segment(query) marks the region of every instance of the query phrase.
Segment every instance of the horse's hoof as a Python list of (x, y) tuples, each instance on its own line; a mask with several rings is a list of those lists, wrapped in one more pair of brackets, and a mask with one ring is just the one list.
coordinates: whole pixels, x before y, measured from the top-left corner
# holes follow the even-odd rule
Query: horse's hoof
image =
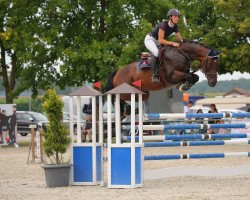
[(186, 91), (190, 89), (192, 85), (188, 83), (181, 83), (183, 84), (177, 85), (177, 89), (182, 92)]
[(186, 91), (186, 87), (184, 83), (180, 85), (179, 85), (177, 89), (182, 92)]

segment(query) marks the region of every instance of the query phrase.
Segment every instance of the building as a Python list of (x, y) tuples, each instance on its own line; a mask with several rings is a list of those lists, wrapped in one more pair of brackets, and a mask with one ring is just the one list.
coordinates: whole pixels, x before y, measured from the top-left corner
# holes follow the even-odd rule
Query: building
[(247, 90), (239, 88), (233, 88), (233, 89), (223, 95), (223, 97), (231, 96), (234, 97), (239, 96), (250, 97), (250, 90)]
[(146, 106), (145, 111), (147, 113), (182, 113), (184, 112), (183, 93), (176, 89), (177, 88), (172, 87), (172, 88), (165, 89), (157, 91), (150, 91), (149, 99), (145, 102)]
[(218, 96), (214, 98), (209, 98), (203, 99), (196, 101), (196, 105), (199, 106), (208, 106), (211, 104), (215, 104), (217, 108), (222, 109), (237, 109), (245, 111), (249, 111), (250, 109), (250, 90), (246, 90), (239, 88), (233, 88), (233, 89), (226, 93), (222, 96)]

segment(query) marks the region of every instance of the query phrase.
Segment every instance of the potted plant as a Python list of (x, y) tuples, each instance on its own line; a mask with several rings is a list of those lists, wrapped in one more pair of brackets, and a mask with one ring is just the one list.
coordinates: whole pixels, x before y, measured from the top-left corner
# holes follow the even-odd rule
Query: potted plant
[(64, 104), (61, 98), (57, 95), (56, 91), (52, 89), (48, 89), (45, 93), (43, 99), (43, 109), (48, 119), (48, 124), (44, 133), (44, 139), (43, 145), (44, 153), (51, 163), (41, 165), (44, 169), (46, 182), (48, 187), (60, 187), (69, 185), (69, 173), (71, 165), (70, 163), (65, 162), (63, 155), (67, 150), (67, 148), (70, 143), (70, 138), (69, 133), (66, 127), (62, 122), (63, 116), (63, 111), (62, 111)]

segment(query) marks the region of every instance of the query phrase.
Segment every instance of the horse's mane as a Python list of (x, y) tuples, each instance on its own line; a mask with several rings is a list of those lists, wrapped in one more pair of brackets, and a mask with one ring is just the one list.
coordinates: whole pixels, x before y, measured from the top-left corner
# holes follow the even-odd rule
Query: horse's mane
[(179, 44), (182, 45), (189, 43), (192, 44), (196, 44), (206, 48), (210, 48), (205, 45), (197, 41), (190, 40), (186, 40), (181, 43)]
[[(210, 49), (209, 48), (209, 47), (197, 41), (190, 40), (186, 40), (180, 43), (180, 47), (183, 45), (193, 44), (198, 45), (202, 47)], [(169, 46), (168, 45), (164, 45), (163, 48), (164, 50), (168, 48)]]

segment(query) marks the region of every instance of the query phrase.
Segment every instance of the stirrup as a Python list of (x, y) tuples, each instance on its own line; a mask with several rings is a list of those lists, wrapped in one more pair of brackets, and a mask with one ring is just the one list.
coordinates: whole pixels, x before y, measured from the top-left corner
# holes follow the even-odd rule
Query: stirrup
[(158, 74), (153, 74), (153, 76), (151, 78), (153, 83), (159, 83), (160, 82), (160, 78)]

